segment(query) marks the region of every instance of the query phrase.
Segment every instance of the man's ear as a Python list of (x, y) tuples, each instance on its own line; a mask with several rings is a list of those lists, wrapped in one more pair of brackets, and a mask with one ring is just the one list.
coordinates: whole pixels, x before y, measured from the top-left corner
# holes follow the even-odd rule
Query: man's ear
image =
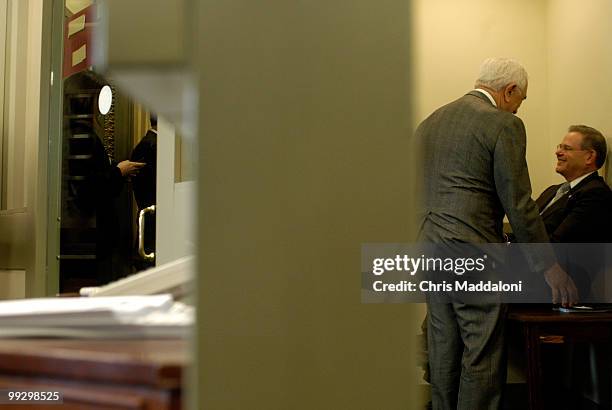
[(509, 102), (512, 94), (516, 92), (517, 92), (517, 84), (513, 82), (504, 87), (503, 91), (503, 95), (504, 101)]
[(589, 151), (586, 158), (585, 158), (587, 166), (588, 165), (594, 164), (596, 163), (597, 155), (596, 151), (592, 150), (589, 150)]

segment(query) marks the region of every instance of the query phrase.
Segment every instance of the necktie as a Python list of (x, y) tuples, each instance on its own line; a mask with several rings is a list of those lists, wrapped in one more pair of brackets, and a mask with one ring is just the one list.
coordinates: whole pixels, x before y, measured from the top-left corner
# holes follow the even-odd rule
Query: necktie
[(568, 182), (564, 182), (558, 189), (554, 197), (553, 198), (540, 213), (540, 215), (554, 203), (559, 199), (570, 191), (570, 183)]

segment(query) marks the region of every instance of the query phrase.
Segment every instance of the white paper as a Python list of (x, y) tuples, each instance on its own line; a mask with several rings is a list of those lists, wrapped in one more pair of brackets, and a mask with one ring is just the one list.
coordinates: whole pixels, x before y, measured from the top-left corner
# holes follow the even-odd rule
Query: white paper
[(77, 298), (52, 298), (30, 299), (0, 302), (0, 337), (48, 337), (91, 338), (145, 338), (150, 337), (173, 338), (182, 338), (188, 336), (193, 326), (195, 314), (193, 307), (172, 300), (171, 295), (154, 295), (152, 296), (116, 296), (91, 298), (87, 297)]

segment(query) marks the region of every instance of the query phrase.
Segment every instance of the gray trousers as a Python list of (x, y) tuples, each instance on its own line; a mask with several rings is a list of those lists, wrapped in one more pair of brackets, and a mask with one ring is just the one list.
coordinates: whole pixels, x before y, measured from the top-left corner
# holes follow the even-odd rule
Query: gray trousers
[(504, 338), (506, 306), (501, 304), (485, 304), (479, 305), (456, 303), (428, 303), (428, 339), (429, 361), (432, 392), (432, 404), (434, 410), (476, 410), (499, 409), (501, 404), (501, 395), (506, 377), (506, 362)]

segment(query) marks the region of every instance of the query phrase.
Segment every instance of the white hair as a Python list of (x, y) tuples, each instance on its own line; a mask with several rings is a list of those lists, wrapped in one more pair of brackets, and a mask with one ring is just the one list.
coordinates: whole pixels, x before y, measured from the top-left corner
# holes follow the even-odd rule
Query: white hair
[(489, 87), (495, 91), (499, 91), (511, 83), (516, 83), (521, 90), (525, 91), (527, 85), (528, 79), (527, 71), (519, 62), (513, 59), (496, 57), (497, 58), (488, 58), (481, 63), (479, 75), (475, 83), (476, 88), (483, 86)]

